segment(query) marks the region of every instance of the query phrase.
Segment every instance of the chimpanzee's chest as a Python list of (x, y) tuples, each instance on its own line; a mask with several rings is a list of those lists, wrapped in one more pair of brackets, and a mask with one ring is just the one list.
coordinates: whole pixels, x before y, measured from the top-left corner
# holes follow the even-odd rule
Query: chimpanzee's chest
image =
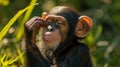
[(53, 60), (53, 65), (50, 66), (53, 67), (79, 67), (79, 62), (80, 58), (79, 51), (78, 51), (75, 49), (65, 52), (62, 53), (64, 54), (61, 54), (54, 59)]

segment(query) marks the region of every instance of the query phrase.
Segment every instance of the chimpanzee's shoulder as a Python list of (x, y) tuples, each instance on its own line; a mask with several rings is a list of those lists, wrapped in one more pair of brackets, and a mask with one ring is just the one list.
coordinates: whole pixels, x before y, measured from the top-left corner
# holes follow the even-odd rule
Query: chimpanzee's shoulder
[(77, 41), (76, 42), (74, 45), (76, 46), (74, 47), (78, 49), (76, 50), (84, 51), (85, 52), (89, 52), (89, 48), (88, 45), (85, 44)]

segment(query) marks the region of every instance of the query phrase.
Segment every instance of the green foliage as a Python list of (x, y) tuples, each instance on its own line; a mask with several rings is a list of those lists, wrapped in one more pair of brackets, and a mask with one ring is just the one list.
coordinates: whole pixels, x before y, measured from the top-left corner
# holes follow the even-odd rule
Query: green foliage
[(24, 17), (22, 21), (20, 21), (20, 25), (19, 30), (17, 35), (16, 33), (16, 37), (17, 41), (20, 40), (24, 32), (24, 26), (23, 28), (24, 23), (28, 20), (30, 16), (32, 11), (33, 11), (34, 6), (37, 5), (36, 2), (38, 0), (31, 0), (30, 6), (25, 8), (28, 8), (27, 12), (26, 12)]
[[(21, 53), (21, 54), (14, 58), (14, 56), (9, 59), (10, 58), (6, 55), (8, 54), (4, 54), (1, 58), (1, 62), (0, 60), (1, 63), (0, 65), (2, 66), (0, 67), (6, 67), (11, 65), (15, 63), (14, 62), (18, 61), (23, 55), (25, 53)], [(22, 58), (22, 60), (23, 60), (23, 59)]]
[(5, 5), (3, 6), (7, 6), (9, 4), (9, 0), (0, 0), (0, 4)]
[[(31, 5), (23, 9), (23, 10), (18, 11), (18, 13), (8, 22), (8, 24), (4, 27), (0, 33), (1, 37), (0, 37), (0, 42), (2, 38), (4, 37), (8, 30), (9, 30), (10, 27), (15, 23), (15, 22), (25, 11), (28, 11), (26, 12), (25, 16), (21, 22), (23, 23), (21, 24), (20, 28), (21, 28), (20, 31), (18, 33), (21, 33), (17, 35), (17, 38), (20, 39), (21, 35), (23, 35), (23, 33), (20, 32), (23, 32), (23, 25), (25, 21), (27, 21), (29, 19), (29, 17), (34, 7), (35, 6), (36, 0), (32, 0), (32, 1), (30, 5)], [(28, 9), (30, 9), (28, 10)], [(21, 26), (22, 26), (22, 27)], [(21, 30), (22, 30), (22, 31)]]
[[(10, 28), (21, 15), (25, 13), (24, 18), (23, 17), (21, 21), (19, 22), (21, 22), (20, 25), (21, 23), (20, 28), (19, 30), (17, 35), (16, 33), (16, 41), (14, 42), (18, 42), (22, 36), (24, 31), (23, 26), (25, 22), (29, 19), (30, 15), (33, 10), (33, 9), (36, 4), (36, 1), (38, 0), (31, 0), (31, 1), (30, 5), (23, 9), (17, 12), (14, 17), (10, 19), (10, 20), (0, 32), (1, 37), (0, 38), (0, 42), (2, 40), (5, 35), (6, 35)], [(10, 67), (11, 65), (11, 67), (15, 66), (14, 63), (18, 61), (19, 59), (21, 63), (22, 64), (17, 66), (22, 66), (24, 62), (24, 60), (23, 56), (24, 52), (22, 52), (18, 47), (17, 50), (18, 56), (11, 56), (13, 57), (9, 56), (11, 57), (7, 56), (7, 53), (5, 53), (2, 55), (1, 53), (0, 58), (1, 58), (0, 61), (1, 59), (0, 63), (0, 67)]]

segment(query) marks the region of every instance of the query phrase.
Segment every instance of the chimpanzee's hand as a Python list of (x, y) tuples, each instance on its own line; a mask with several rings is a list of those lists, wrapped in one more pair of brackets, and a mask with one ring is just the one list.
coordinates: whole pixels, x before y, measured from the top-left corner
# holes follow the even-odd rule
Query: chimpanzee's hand
[(33, 43), (35, 43), (36, 39), (36, 33), (37, 33), (39, 28), (44, 26), (45, 21), (41, 18), (39, 17), (33, 17), (33, 18), (29, 20), (29, 21), (25, 23), (25, 31), (26, 37), (30, 40), (27, 40)]
[(38, 17), (34, 16), (36, 17), (34, 17), (28, 21), (25, 25), (28, 30), (33, 31), (37, 31), (39, 28), (44, 26), (44, 22), (45, 22), (42, 18)]

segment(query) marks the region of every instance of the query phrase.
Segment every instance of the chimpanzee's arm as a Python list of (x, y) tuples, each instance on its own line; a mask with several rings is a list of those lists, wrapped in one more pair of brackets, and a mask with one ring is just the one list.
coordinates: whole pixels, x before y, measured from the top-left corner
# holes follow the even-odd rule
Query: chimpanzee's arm
[(43, 64), (40, 64), (44, 61), (43, 60), (41, 56), (41, 54), (38, 48), (35, 44), (36, 40), (36, 34), (41, 25), (44, 23), (44, 20), (39, 17), (34, 17), (31, 19), (26, 23), (25, 22), (24, 28), (25, 32), (24, 30), (25, 34), (25, 45), (26, 49), (25, 52), (26, 56), (25, 63), (25, 67), (41, 67), (39, 66)]

